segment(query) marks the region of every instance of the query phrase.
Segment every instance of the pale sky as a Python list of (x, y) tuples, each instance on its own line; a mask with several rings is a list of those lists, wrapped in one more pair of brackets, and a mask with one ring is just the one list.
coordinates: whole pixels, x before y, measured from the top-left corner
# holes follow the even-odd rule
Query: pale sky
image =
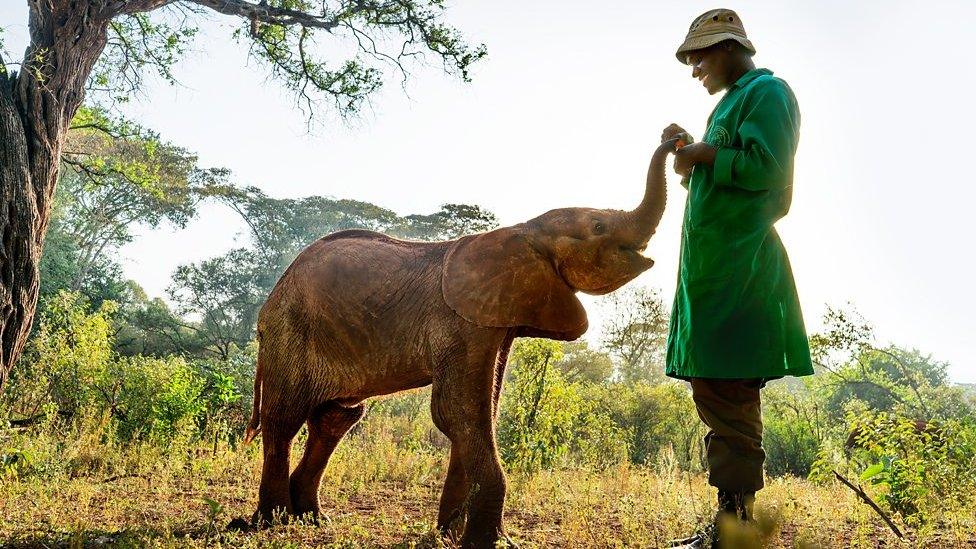
[[(199, 154), (202, 165), (230, 168), (238, 185), (256, 185), (275, 198), (317, 194), (372, 202), (402, 213), (430, 213), (446, 202), (479, 204), (496, 212), (503, 224), (516, 223), (561, 206), (631, 208), (640, 200), (647, 161), (664, 125), (676, 121), (699, 138), (718, 96), (710, 96), (673, 55), (694, 16), (720, 5), (693, 0), (682, 2), (507, 1), (451, 3), (447, 18), (473, 42), (487, 44), (489, 56), (473, 70), (473, 83), (464, 85), (432, 68), (417, 67), (405, 95), (394, 78), (374, 100), (372, 109), (352, 126), (328, 118), (326, 128), (308, 133), (303, 115), (258, 62), (247, 60), (246, 47), (229, 39), (235, 20), (215, 15), (205, 22), (192, 52), (175, 70), (180, 86), (153, 81), (125, 112), (171, 141)], [(976, 2), (811, 2), (775, 0), (725, 3), (739, 13), (758, 52), (754, 62), (788, 81), (799, 100), (802, 122), (792, 211), (777, 226), (791, 258), (808, 330), (817, 330), (826, 304), (841, 306), (850, 301), (875, 326), (879, 342), (915, 347), (949, 363), (954, 381), (976, 383), (976, 355), (972, 249), (974, 188), (972, 136), (976, 123), (972, 102), (976, 78), (969, 56)], [(186, 231), (141, 231), (138, 239), (123, 250), (125, 272), (153, 295), (162, 295), (176, 265), (221, 254), (242, 238), (244, 225), (226, 208), (208, 205)], [(647, 252), (657, 265), (631, 284), (658, 287), (669, 304), (675, 287), (681, 214), (686, 193), (669, 174), (669, 208)], [(20, 55), (26, 36), (26, 1), (4, 0), (0, 14), (10, 52)], [(601, 318), (594, 299), (585, 299), (591, 318), (590, 340), (598, 339)]]

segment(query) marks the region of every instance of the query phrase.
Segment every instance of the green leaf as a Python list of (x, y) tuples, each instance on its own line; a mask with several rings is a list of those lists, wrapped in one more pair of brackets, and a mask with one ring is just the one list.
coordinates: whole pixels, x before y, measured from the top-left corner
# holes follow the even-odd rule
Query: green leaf
[(884, 472), (885, 468), (884, 464), (880, 463), (875, 464), (870, 466), (862, 473), (860, 477), (861, 481), (867, 481), (871, 479)]

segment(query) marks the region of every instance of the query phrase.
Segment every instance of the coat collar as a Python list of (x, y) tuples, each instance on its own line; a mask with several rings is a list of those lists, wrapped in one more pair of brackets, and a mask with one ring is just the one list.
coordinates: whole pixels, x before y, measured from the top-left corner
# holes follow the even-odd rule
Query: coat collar
[(763, 68), (757, 68), (747, 72), (738, 79), (728, 90), (731, 91), (736, 88), (743, 87), (760, 76), (774, 74), (771, 70)]

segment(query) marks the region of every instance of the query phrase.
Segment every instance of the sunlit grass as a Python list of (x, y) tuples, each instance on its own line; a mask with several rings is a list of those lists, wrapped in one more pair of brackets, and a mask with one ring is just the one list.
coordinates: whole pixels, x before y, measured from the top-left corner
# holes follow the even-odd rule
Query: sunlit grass
[[(317, 525), (299, 521), (248, 534), (226, 530), (232, 517), (249, 517), (255, 508), (260, 465), (259, 445), (233, 448), (225, 444), (182, 444), (164, 449), (149, 443), (121, 447), (95, 435), (64, 440), (45, 433), (15, 434), (2, 441), (5, 447), (18, 447), (26, 456), (20, 468), (9, 466), (0, 486), (0, 543), (11, 546), (222, 547), (414, 547), (436, 547), (448, 544), (433, 532), (437, 501), (447, 461), (446, 443), (433, 434), (426, 445), (402, 444), (402, 430), (409, 427), (385, 417), (366, 422), (339, 447), (320, 490), (325, 515)], [(507, 533), (523, 547), (661, 547), (667, 540), (685, 535), (712, 518), (714, 493), (703, 476), (685, 474), (663, 458), (656, 467), (621, 466), (602, 471), (562, 470), (527, 476), (510, 473), (506, 512)], [(759, 499), (760, 533), (770, 547), (969, 547), (976, 520), (964, 513), (948, 516), (944, 526), (909, 542), (899, 542), (876, 515), (840, 485), (818, 486), (796, 478), (771, 479)], [(299, 436), (294, 457), (297, 462), (303, 442)]]

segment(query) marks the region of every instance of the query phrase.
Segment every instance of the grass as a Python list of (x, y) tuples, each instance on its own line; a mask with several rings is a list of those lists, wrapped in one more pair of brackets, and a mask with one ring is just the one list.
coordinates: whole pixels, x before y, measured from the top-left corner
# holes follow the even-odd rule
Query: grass
[[(75, 440), (39, 433), (0, 437), (0, 448), (19, 447), (26, 456), (20, 468), (8, 467), (0, 483), (0, 546), (19, 547), (435, 547), (450, 546), (433, 531), (439, 493), (448, 460), (444, 441), (431, 435), (426, 444), (404, 444), (395, 427), (373, 421), (344, 441), (331, 462), (320, 492), (324, 516), (318, 525), (299, 521), (247, 534), (226, 529), (233, 517), (249, 517), (255, 508), (260, 467), (259, 445), (238, 448), (208, 443), (172, 443), (167, 451), (149, 443), (121, 448), (96, 437), (79, 437)], [(529, 477), (510, 473), (506, 512), (506, 533), (523, 547), (661, 547), (669, 539), (686, 535), (711, 517), (714, 494), (702, 475), (685, 474), (672, 466), (636, 467), (624, 465), (604, 471), (565, 470), (545, 472)], [(840, 484), (819, 486), (799, 478), (770, 479), (757, 507), (766, 547), (976, 547), (976, 519), (962, 517), (952, 525), (900, 542), (876, 515)]]

